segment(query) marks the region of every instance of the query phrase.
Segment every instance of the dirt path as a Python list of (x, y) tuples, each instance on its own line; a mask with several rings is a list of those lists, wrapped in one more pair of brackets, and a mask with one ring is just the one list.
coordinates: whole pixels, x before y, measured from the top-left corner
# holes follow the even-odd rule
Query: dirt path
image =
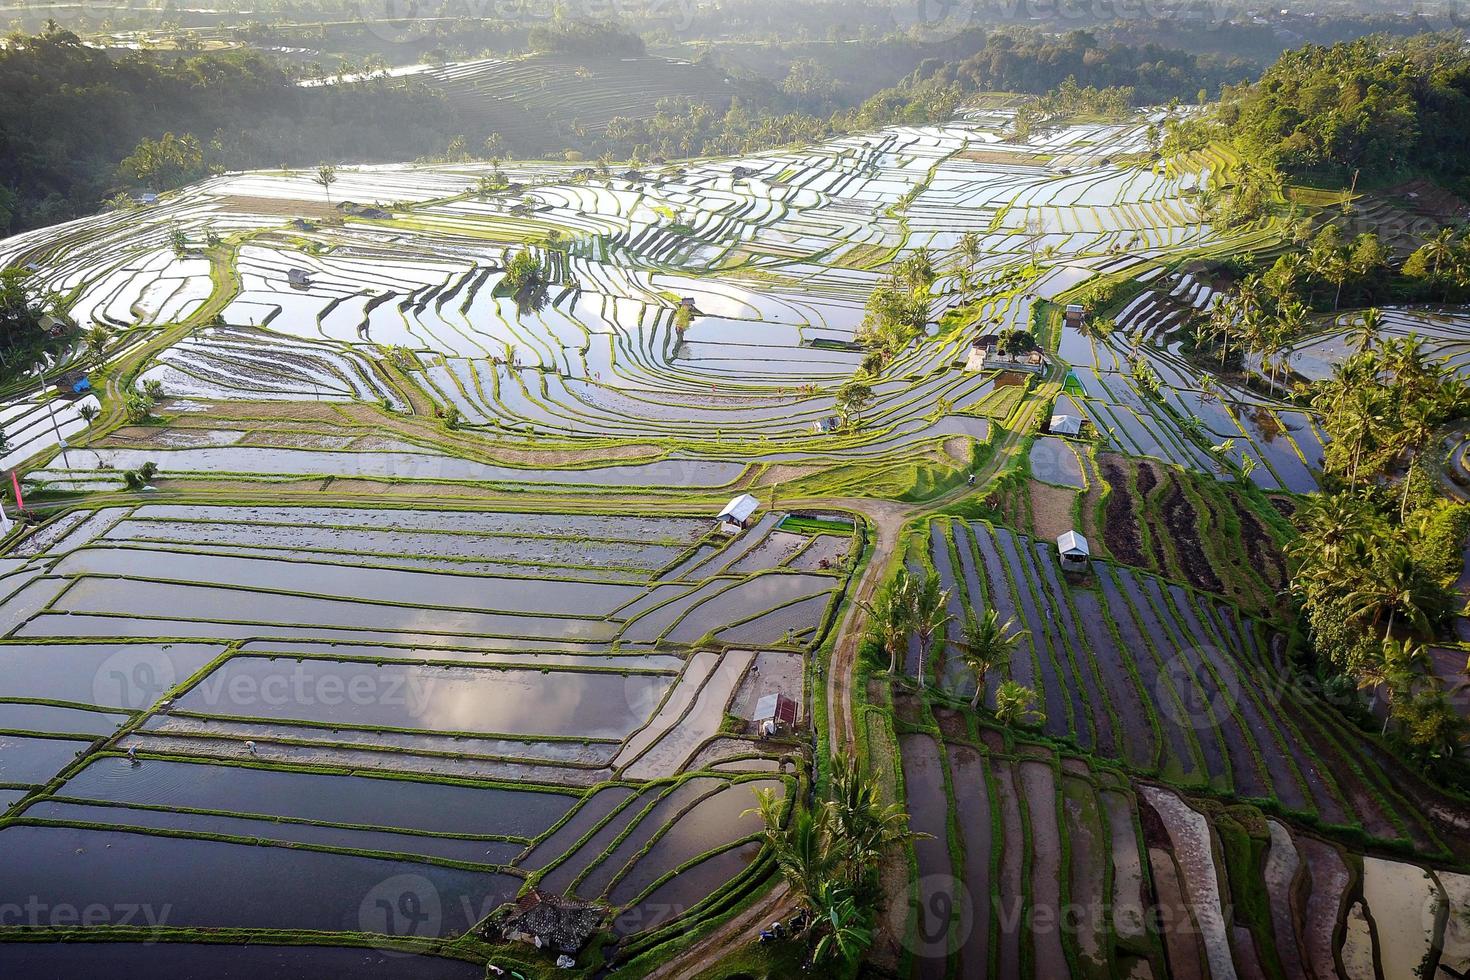
[[(975, 487), (962, 485), (936, 499), (920, 504), (907, 504), (889, 500), (858, 498), (822, 498), (779, 501), (779, 507), (840, 508), (863, 513), (877, 529), (873, 553), (854, 589), (853, 598), (834, 645), (828, 679), (828, 719), (829, 751), (855, 752), (852, 688), (857, 655), (867, 628), (867, 614), (861, 603), (870, 601), (886, 576), (901, 542), (903, 529), (912, 519), (940, 509), (969, 494), (984, 492), (985, 485), (1012, 462), (1014, 454), (1030, 431), (1038, 410), (1052, 394), (1044, 388), (1032, 398), (986, 462), (975, 471)], [(1049, 381), (1055, 383), (1058, 370), (1054, 365)]]
[[(1050, 391), (1039, 392), (995, 449), (989, 460), (976, 471), (976, 487), (963, 485), (934, 500), (919, 505), (874, 498), (799, 498), (775, 501), (774, 507), (820, 510), (837, 509), (861, 513), (876, 529), (872, 553), (855, 587), (833, 649), (827, 681), (829, 751), (855, 752), (856, 734), (853, 716), (853, 685), (858, 652), (867, 627), (867, 615), (861, 603), (870, 601), (887, 574), (902, 542), (903, 530), (913, 519), (939, 509), (971, 493), (983, 492), (987, 483), (1012, 461), (1013, 455), (1030, 430), (1039, 406), (1047, 401)], [(673, 959), (647, 975), (650, 979), (694, 977), (719, 962), (729, 949), (750, 943), (761, 925), (789, 916), (796, 904), (785, 882), (781, 882), (747, 911), (723, 924), (720, 928), (685, 948)]]
[(778, 502), (778, 506), (811, 509), (841, 509), (860, 513), (869, 520), (875, 529), (873, 550), (861, 576), (854, 587), (846, 614), (839, 628), (828, 671), (827, 702), (829, 751), (836, 753), (839, 748), (848, 753), (855, 751), (855, 733), (852, 721), (852, 684), (857, 655), (867, 628), (867, 613), (863, 604), (871, 601), (877, 589), (885, 578), (901, 542), (903, 528), (921, 509), (917, 505), (879, 499), (855, 498), (811, 498)]
[(671, 980), (693, 977), (719, 962), (722, 952), (732, 947), (746, 945), (768, 923), (784, 918), (794, 909), (794, 902), (785, 883), (781, 882), (754, 905), (722, 924), (719, 928), (685, 948), (678, 955), (645, 975), (645, 980)]

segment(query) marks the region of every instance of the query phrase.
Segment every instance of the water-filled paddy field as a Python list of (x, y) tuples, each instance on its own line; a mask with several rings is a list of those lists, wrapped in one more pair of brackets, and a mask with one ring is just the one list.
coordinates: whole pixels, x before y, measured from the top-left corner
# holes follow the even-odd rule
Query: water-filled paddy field
[[(0, 614), (11, 618), (0, 652), (8, 683), (0, 710), (0, 785), (9, 817), (0, 831), (0, 893), (34, 895), (42, 906), (164, 909), (182, 938), (195, 929), (300, 930), (423, 938), (459, 936), (529, 885), (600, 902), (625, 939), (668, 923), (671, 908), (692, 908), (752, 867), (759, 822), (746, 814), (759, 787), (785, 793), (796, 784), (783, 750), (727, 732), (726, 711), (766, 692), (753, 649), (700, 648), (711, 635), (738, 628), (768, 658), (766, 677), (801, 697), (803, 652), (820, 639), (850, 571), (851, 533), (778, 531), (776, 514), (736, 539), (716, 533), (709, 517), (143, 504), (72, 517), (19, 552)], [(7, 953), (22, 977), (88, 961), (84, 955), (41, 944), (26, 956)], [(210, 962), (211, 954), (187, 945), (170, 954), (186, 965)], [(356, 952), (322, 950), (322, 963), (355, 962)], [(134, 947), (117, 946), (124, 971), (141, 960)], [(400, 896), (409, 895), (414, 915), (391, 918)], [(824, 561), (792, 567), (813, 546)], [(449, 960), (426, 966), (456, 976)]]

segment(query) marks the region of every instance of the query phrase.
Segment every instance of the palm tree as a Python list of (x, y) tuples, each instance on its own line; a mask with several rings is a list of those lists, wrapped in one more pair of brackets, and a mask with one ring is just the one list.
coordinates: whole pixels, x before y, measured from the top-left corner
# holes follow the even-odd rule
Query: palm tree
[(1362, 665), (1358, 674), (1358, 688), (1362, 690), (1383, 686), (1387, 704), (1381, 734), (1386, 734), (1395, 700), (1400, 693), (1407, 693), (1412, 689), (1415, 679), (1428, 673), (1430, 669), (1428, 656), (1422, 645), (1409, 640), (1398, 640), (1387, 636), (1372, 660)]
[(1428, 633), (1433, 598), (1429, 593), (1424, 576), (1406, 547), (1394, 542), (1373, 549), (1372, 559), (1366, 565), (1367, 579), (1347, 594), (1347, 598), (1354, 620), (1366, 620), (1375, 627), (1381, 622), (1384, 609), (1389, 612), (1384, 636), (1392, 636), (1397, 618), (1401, 613), (1415, 632)]
[(864, 777), (856, 762), (850, 757), (836, 755), (833, 759), (830, 798), (825, 804), (827, 826), (841, 854), (847, 886), (858, 888), (869, 869), (876, 867), (886, 850), (893, 844), (914, 838), (907, 816), (899, 804), (882, 805), (876, 782)]
[(1353, 447), (1349, 475), (1349, 486), (1357, 486), (1358, 473), (1363, 451), (1376, 432), (1382, 419), (1382, 401), (1381, 388), (1361, 387), (1352, 393), (1350, 402), (1339, 423), (1344, 440), (1350, 440)]
[(1436, 406), (1429, 399), (1417, 398), (1402, 406), (1400, 413), (1400, 435), (1407, 448), (1409, 456), (1403, 479), (1403, 490), (1401, 498), (1400, 517), (1401, 522), (1407, 519), (1407, 504), (1414, 468), (1425, 448), (1435, 436)]
[(1009, 679), (997, 688), (995, 716), (1002, 725), (1013, 726), (1029, 720), (1038, 724), (1045, 723), (1045, 714), (1034, 707), (1037, 697), (1036, 690)]
[(881, 588), (871, 604), (860, 600), (859, 604), (868, 616), (868, 637), (890, 656), (888, 674), (896, 673), (900, 654), (905, 650), (909, 635), (909, 610), (911, 606), (909, 594), (912, 589), (912, 582), (907, 569), (901, 567), (895, 578)]
[(1315, 568), (1328, 568), (1335, 576), (1348, 545), (1354, 538), (1361, 538), (1364, 519), (1362, 502), (1345, 495), (1313, 495), (1306, 500), (1298, 514), (1298, 523), (1303, 533), (1288, 546), (1291, 553), (1304, 569)]
[(101, 365), (104, 359), (105, 349), (110, 338), (108, 330), (99, 324), (88, 330), (85, 340), (86, 359), (97, 367)]
[(1210, 314), (1209, 324), (1211, 332), (1220, 339), (1220, 347), (1221, 367), (1225, 366), (1228, 357), (1231, 335), (1240, 316), (1241, 303), (1237, 297), (1227, 297), (1218, 303)]
[(1438, 279), (1444, 266), (1452, 263), (1456, 260), (1455, 239), (1455, 230), (1449, 226), (1441, 230), (1437, 235), (1423, 246), (1426, 257), (1432, 264), (1432, 270), (1435, 278)]
[(926, 685), (926, 660), (933, 646), (936, 634), (953, 618), (947, 611), (950, 591), (942, 588), (939, 576), (933, 572), (929, 572), (910, 590), (909, 625), (917, 636), (918, 654), (918, 681), (921, 687)]
[(1380, 338), (1384, 322), (1384, 318), (1381, 310), (1377, 308), (1370, 308), (1362, 313), (1357, 320), (1356, 328), (1348, 335), (1353, 341), (1359, 354), (1365, 353), (1373, 348)]
[(1277, 370), (1286, 362), (1280, 355), (1287, 348), (1288, 342), (1304, 333), (1310, 321), (1309, 311), (1302, 303), (1291, 302), (1281, 308), (1273, 328), (1270, 332), (1267, 343), (1271, 351), (1273, 363), (1272, 384), (1273, 393), (1277, 385)]
[(963, 658), (976, 677), (976, 690), (971, 702), (971, 710), (977, 710), (987, 687), (987, 677), (991, 670), (1006, 668), (1020, 639), (1029, 634), (1029, 630), (1015, 630), (1013, 617), (1001, 624), (997, 610), (990, 608), (977, 620), (972, 611), (967, 610), (963, 634), (959, 644)]
[(757, 806), (744, 812), (760, 815), (763, 825), (763, 835), (771, 848), (780, 872), (799, 899), (810, 899), (833, 872), (836, 861), (828, 845), (823, 821), (827, 818), (825, 811), (802, 808), (793, 815), (789, 825), (783, 827), (781, 819), (787, 801), (773, 789), (756, 789)]

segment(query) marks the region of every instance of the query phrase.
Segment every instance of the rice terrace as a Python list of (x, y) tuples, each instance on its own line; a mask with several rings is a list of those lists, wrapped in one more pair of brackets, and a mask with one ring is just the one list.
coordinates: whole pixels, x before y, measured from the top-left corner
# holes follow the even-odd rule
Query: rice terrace
[[(1101, 111), (1085, 99), (973, 93), (947, 121), (883, 126), (745, 154), (629, 161), (491, 159), (220, 172), (134, 203), (0, 239), (9, 302), (44, 304), (47, 339), (6, 370), (0, 636), (0, 973), (7, 976), (553, 977), (1318, 978), (1454, 980), (1470, 974), (1470, 781), (1464, 769), (1470, 321), (1440, 263), (1464, 269), (1470, 249), (1452, 233), (1384, 232), (1408, 198), (1282, 176), (1212, 128), (1203, 103)], [(507, 99), (520, 83), (506, 63), (487, 59), (432, 68), (462, 98)], [(592, 129), (621, 126), (616, 106), (591, 106)], [(574, 88), (573, 70), (549, 60), (537, 70)], [(521, 92), (528, 128), (545, 107)]]

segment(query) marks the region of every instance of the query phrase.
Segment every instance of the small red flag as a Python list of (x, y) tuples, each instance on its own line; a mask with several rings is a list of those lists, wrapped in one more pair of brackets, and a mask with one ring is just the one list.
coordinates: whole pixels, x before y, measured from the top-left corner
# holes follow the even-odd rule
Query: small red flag
[(12, 481), (18, 510), (24, 511), (24, 503), (16, 470), (12, 470)]

